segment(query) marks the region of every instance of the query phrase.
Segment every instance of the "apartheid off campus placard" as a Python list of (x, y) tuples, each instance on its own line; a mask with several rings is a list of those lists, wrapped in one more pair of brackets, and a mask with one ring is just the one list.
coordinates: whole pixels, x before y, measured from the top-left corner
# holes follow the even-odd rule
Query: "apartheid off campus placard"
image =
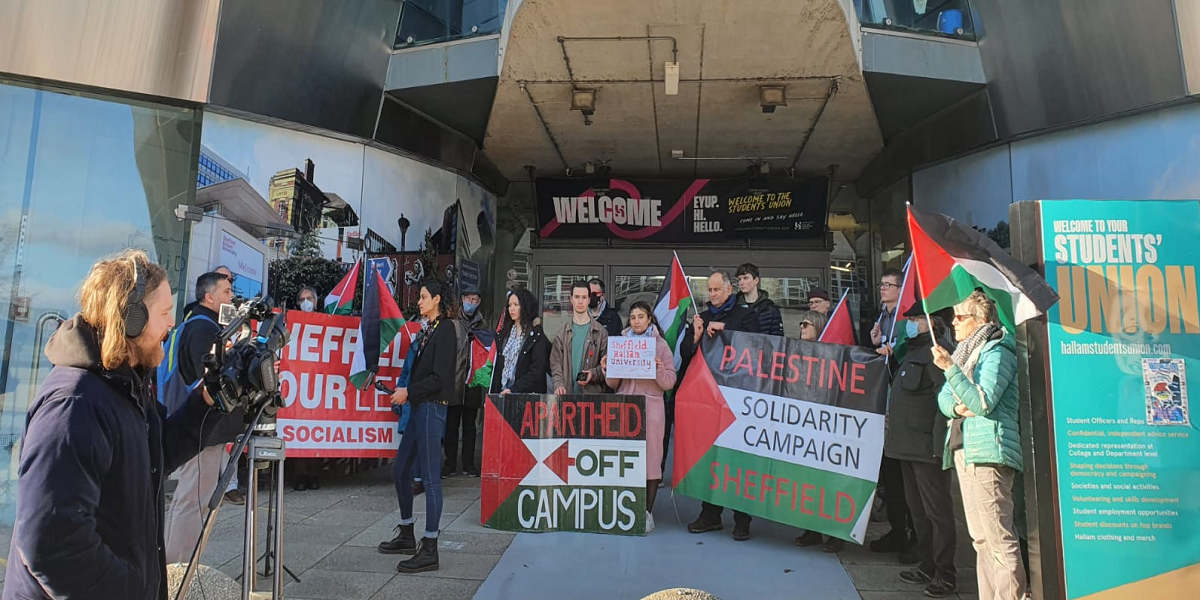
[(786, 524), (862, 543), (874, 497), (883, 447), (885, 402), (888, 383), (886, 359), (866, 349), (756, 334), (724, 331), (702, 340), (702, 353), (693, 358), (676, 399), (676, 439), (673, 486), (682, 494)]
[(604, 394), (565, 395), (510, 394), (489, 396), (485, 402), (483, 462), (481, 472), (481, 524), (503, 530), (533, 532), (562, 531), (641, 535), (645, 533), (646, 493), (644, 396)]
[[(281, 359), (280, 388), (284, 406), (277, 414), (277, 432), (285, 440), (287, 457), (338, 457), (389, 458), (394, 456), (398, 443), (396, 415), (392, 412), (388, 395), (375, 389), (357, 390), (349, 381), (356, 339), (359, 333), (359, 317), (289, 310), (286, 321), (290, 337)], [(401, 372), (408, 347), (407, 332), (402, 331), (380, 358), (377, 379), (391, 384)]]

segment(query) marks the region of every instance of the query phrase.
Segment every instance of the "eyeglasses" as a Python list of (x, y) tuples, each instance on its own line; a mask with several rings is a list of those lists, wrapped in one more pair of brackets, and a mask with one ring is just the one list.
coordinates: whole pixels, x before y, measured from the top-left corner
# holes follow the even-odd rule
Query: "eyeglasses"
[(896, 288), (901, 287), (897, 284), (888, 282), (881, 282), (879, 285), (880, 288)]
[(814, 324), (808, 321), (801, 321), (800, 324), (801, 328), (806, 327), (814, 327)]

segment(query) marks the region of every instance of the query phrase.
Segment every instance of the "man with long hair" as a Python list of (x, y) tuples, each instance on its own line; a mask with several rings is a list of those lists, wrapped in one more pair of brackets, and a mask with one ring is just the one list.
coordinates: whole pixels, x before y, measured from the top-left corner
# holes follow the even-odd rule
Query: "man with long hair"
[(179, 409), (169, 416), (156, 399), (150, 375), (164, 357), (163, 343), (174, 324), (174, 303), (164, 270), (140, 251), (129, 250), (94, 265), (79, 290), (80, 313), (60, 326), (46, 346), (45, 353), (54, 366), (27, 414), (19, 466), (18, 507), (4, 586), (4, 599), (88, 597), (101, 598), (167, 598), (163, 530), (163, 490), (165, 475), (197, 454), (204, 444), (202, 428), (213, 403), (203, 385), (196, 388)]

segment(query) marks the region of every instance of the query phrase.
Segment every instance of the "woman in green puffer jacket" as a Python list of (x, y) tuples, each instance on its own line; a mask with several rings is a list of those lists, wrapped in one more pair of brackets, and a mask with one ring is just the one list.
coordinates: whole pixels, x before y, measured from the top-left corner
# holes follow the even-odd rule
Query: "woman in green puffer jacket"
[(1021, 445), (1018, 424), (1018, 378), (1014, 339), (998, 323), (995, 303), (978, 289), (954, 308), (954, 331), (958, 346), (953, 354), (938, 346), (933, 347), (934, 364), (945, 372), (946, 382), (938, 396), (939, 409), (952, 420), (947, 435), (943, 463), (944, 469), (953, 464), (958, 476), (968, 528), (977, 557), (978, 594), (980, 599), (1018, 599), (1023, 597), (1026, 585), (1018, 538), (1014, 524), (1014, 479), (1022, 467)]

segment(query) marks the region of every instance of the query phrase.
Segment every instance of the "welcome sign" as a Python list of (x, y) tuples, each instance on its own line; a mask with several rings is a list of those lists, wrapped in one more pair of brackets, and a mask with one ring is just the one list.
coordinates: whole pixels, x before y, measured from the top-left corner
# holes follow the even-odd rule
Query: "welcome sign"
[(1200, 316), (1197, 269), (1200, 260), (1200, 201), (1098, 201), (1040, 201), (1042, 249), (1047, 283), (1062, 297), (1048, 312), (1047, 326), (1053, 429), (1066, 599), (1167, 598), (1194, 597), (1200, 578), (1200, 438), (1190, 413), (1188, 382), (1200, 373)]
[(676, 445), (673, 484), (680, 493), (747, 513), (856, 542), (863, 542), (876, 487), (883, 447), (885, 402), (888, 383), (886, 359), (863, 348), (722, 330), (717, 336), (704, 338), (701, 353), (694, 357), (676, 399)]
[(498, 529), (531, 532), (564, 531), (640, 535), (645, 533), (646, 493), (644, 397), (608, 394), (564, 395), (510, 394), (489, 396), (485, 402), (484, 447), (481, 474), (481, 525)]

